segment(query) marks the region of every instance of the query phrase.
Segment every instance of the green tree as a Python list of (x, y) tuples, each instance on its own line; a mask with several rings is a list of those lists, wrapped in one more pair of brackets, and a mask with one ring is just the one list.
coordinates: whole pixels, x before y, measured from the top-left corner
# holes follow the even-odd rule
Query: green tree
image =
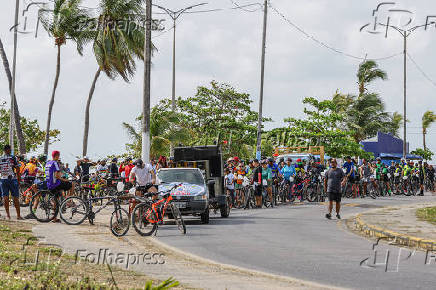
[(423, 114), (422, 121), (423, 139), (423, 147), (425, 151), (427, 149), (426, 144), (426, 136), (428, 128), (430, 127), (432, 123), (436, 122), (436, 114), (432, 111), (427, 111)]
[[(184, 99), (179, 98), (177, 101), (177, 110), (185, 116), (184, 119), (185, 124), (191, 128), (193, 133), (191, 145), (209, 145), (214, 143), (221, 144), (226, 141), (223, 147), (225, 157), (232, 156), (238, 156), (241, 158), (248, 158), (252, 156), (251, 149), (256, 143), (258, 113), (251, 110), (252, 101), (249, 94), (239, 92), (234, 88), (227, 84), (212, 81), (209, 87), (201, 86), (197, 88), (197, 92), (195, 96)], [(268, 118), (264, 118), (264, 123), (271, 120)]]
[(85, 30), (81, 29), (80, 24), (86, 22), (89, 18), (86, 10), (80, 8), (81, 0), (54, 0), (53, 6), (54, 4), (53, 10), (46, 9), (41, 11), (39, 17), (44, 28), (54, 40), (54, 43), (57, 49), (56, 68), (54, 83), (50, 99), (47, 118), (46, 131), (44, 146), (44, 154), (47, 155), (49, 143), (52, 112), (54, 104), (56, 91), (60, 75), (61, 59), (61, 47), (66, 44), (67, 39), (71, 40), (76, 43), (77, 50), (80, 55), (82, 55), (83, 47), (85, 43), (93, 39), (94, 33), (89, 30)]
[(339, 112), (334, 101), (330, 100), (320, 101), (314, 98), (305, 98), (302, 102), (310, 107), (303, 110), (306, 115), (305, 119), (290, 118), (284, 119), (288, 127), (275, 129), (270, 132), (268, 138), (274, 142), (276, 146), (324, 146), (326, 154), (335, 157), (341, 157), (347, 155), (357, 156), (366, 158), (370, 155), (362, 149), (360, 144), (356, 142), (353, 137), (354, 132), (343, 130), (342, 124), (345, 118), (343, 114)]
[(423, 149), (419, 148), (411, 152), (411, 154), (417, 155), (422, 157), (425, 160), (432, 160), (432, 158), (434, 155), (435, 154), (431, 151), (427, 149)]
[(144, 59), (144, 45), (145, 31), (143, 21), (144, 10), (142, 6), (144, 0), (100, 0), (100, 14), (96, 20), (96, 34), (93, 45), (93, 52), (97, 62), (98, 67), (93, 79), (86, 104), (83, 143), (83, 155), (87, 155), (90, 117), (90, 107), (96, 83), (102, 71), (112, 80), (118, 75), (122, 77), (124, 81), (129, 82), (129, 80), (134, 74), (136, 70), (135, 58), (142, 60)]
[(387, 73), (384, 71), (378, 68), (378, 66), (376, 62), (372, 60), (368, 60), (363, 62), (359, 65), (359, 68), (357, 74), (359, 89), (359, 96), (360, 96), (364, 95), (367, 91), (367, 85), (374, 81), (379, 79), (383, 80), (387, 80)]
[[(20, 121), (22, 126), (24, 140), (26, 152), (34, 151), (45, 142), (45, 132), (41, 130), (38, 124), (37, 120), (33, 120), (22, 117)], [(4, 104), (0, 106), (0, 145), (3, 146), (9, 143), (8, 134), (9, 129), (10, 111), (5, 109)], [(55, 129), (50, 131), (50, 143), (53, 143), (59, 140), (60, 131)], [(13, 143), (17, 145), (17, 142)]]

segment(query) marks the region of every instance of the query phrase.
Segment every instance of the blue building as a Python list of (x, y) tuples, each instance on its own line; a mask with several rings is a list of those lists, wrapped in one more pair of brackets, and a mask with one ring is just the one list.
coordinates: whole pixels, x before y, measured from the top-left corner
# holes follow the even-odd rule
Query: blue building
[[(398, 161), (402, 158), (403, 154), (403, 140), (386, 133), (378, 132), (376, 137), (366, 140), (362, 141), (361, 144), (366, 152), (372, 152), (375, 158), (380, 157), (385, 163), (389, 163), (391, 161)], [(423, 159), (419, 156), (409, 154), (409, 143), (407, 143), (407, 156), (406, 154), (407, 159)]]

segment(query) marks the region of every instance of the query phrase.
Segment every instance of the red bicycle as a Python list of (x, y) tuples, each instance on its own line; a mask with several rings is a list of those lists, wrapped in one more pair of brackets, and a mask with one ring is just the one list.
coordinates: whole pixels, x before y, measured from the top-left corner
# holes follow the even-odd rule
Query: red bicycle
[[(170, 189), (164, 192), (152, 193), (148, 193), (144, 194), (144, 197), (136, 197), (134, 198), (141, 202), (133, 209), (131, 220), (136, 232), (142, 236), (149, 236), (157, 232), (159, 223), (163, 223), (163, 218), (165, 215), (168, 208), (172, 211), (169, 215), (174, 219), (179, 230), (182, 234), (186, 234), (186, 226), (179, 209), (172, 201), (171, 191), (180, 186), (180, 184), (177, 184)], [(149, 197), (161, 195), (161, 199), (154, 202), (148, 199)]]

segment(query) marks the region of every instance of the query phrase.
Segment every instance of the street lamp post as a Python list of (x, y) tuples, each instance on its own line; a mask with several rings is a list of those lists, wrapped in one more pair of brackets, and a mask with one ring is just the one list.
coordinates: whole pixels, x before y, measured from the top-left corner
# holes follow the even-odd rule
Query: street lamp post
[(269, 0), (264, 0), (264, 9), (263, 30), (262, 45), (261, 68), (261, 74), (260, 91), (259, 100), (258, 123), (257, 138), (256, 155), (256, 159), (261, 159), (261, 142), (262, 126), (263, 104), (264, 83), (265, 61), (266, 40), (267, 24), (268, 1)]
[(11, 97), (10, 121), (9, 126), (9, 142), (12, 149), (12, 152), (14, 152), (14, 125), (15, 119), (14, 121), (15, 115), (15, 98), (16, 76), (16, 66), (17, 44), (17, 36), (18, 20), (19, 4), (19, 0), (16, 0), (15, 12), (14, 31), (14, 51), (13, 55), (12, 74), (12, 82), (10, 91)]
[[(423, 27), (427, 27), (429, 25), (435, 24), (435, 22), (430, 22), (432, 23), (427, 23), (423, 25), (419, 25), (406, 30), (407, 29), (402, 29), (396, 26), (379, 23), (379, 25), (383, 26), (387, 28), (392, 28), (396, 31), (400, 33), (403, 38), (403, 62), (404, 62), (403, 66), (404, 72), (403, 70), (404, 75), (403, 80), (403, 95), (404, 93), (403, 100), (403, 158), (406, 159), (407, 153), (407, 41), (409, 36), (415, 31), (419, 28)], [(387, 32), (386, 35), (387, 38)]]
[(199, 3), (201, 4), (192, 5), (188, 7), (175, 11), (169, 9), (161, 6), (159, 5), (154, 4), (154, 6), (162, 10), (170, 16), (173, 21), (173, 60), (172, 67), (173, 65), (172, 72), (172, 104), (171, 102), (172, 111), (175, 111), (175, 92), (176, 88), (175, 83), (175, 68), (176, 64), (175, 60), (176, 54), (176, 22), (179, 17), (185, 12), (191, 9), (200, 6), (208, 4), (206, 3)]

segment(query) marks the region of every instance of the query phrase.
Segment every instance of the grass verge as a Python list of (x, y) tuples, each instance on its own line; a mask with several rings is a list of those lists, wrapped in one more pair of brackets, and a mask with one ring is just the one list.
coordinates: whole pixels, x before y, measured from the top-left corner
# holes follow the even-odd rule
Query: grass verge
[[(65, 254), (61, 248), (39, 244), (37, 238), (32, 235), (31, 225), (26, 223), (4, 221), (0, 221), (0, 289), (52, 289), (56, 288), (67, 289), (73, 288), (80, 289), (165, 289), (176, 287), (182, 290), (177, 282), (171, 279), (162, 282), (158, 281), (153, 281), (145, 275), (106, 265), (97, 265), (82, 261), (77, 264), (75, 256)], [(153, 282), (161, 285), (152, 286)]]
[(436, 207), (430, 207), (426, 208), (424, 208), (418, 209), (416, 212), (416, 216), (420, 219), (429, 222), (433, 224), (436, 224)]

